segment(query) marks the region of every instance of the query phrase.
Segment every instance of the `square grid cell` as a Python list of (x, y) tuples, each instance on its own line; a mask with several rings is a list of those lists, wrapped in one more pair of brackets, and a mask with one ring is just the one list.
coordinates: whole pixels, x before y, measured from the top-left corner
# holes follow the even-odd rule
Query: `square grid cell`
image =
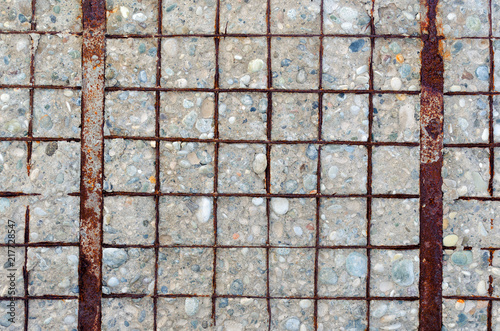
[[(0, 289), (0, 326), (7, 330), (32, 330), (44, 328), (56, 328), (62, 325), (71, 330), (78, 327), (79, 266), (80, 186), (80, 154), (81, 98), (82, 70), (82, 10), (80, 1), (23, 1), (2, 1), (0, 13), (0, 73), (0, 196), (0, 232), (3, 261), (1, 275), (4, 280)], [(7, 319), (13, 311), (16, 317), (14, 322)]]
[[(106, 76), (105, 173), (106, 208), (105, 225), (106, 248), (125, 260), (122, 265), (107, 271), (103, 285), (111, 293), (152, 295), (156, 326), (168, 329), (187, 324), (194, 328), (300, 330), (314, 328), (314, 321), (327, 328), (364, 328), (370, 324), (385, 323), (385, 314), (413, 314), (418, 304), (418, 280), (407, 286), (410, 271), (418, 272), (418, 261), (406, 254), (418, 248), (418, 131), (419, 109), (410, 107), (418, 103), (420, 62), (419, 7), (404, 1), (394, 6), (385, 2), (309, 1), (196, 1), (184, 4), (164, 0), (158, 12), (151, 11), (157, 2), (108, 1), (108, 56)], [(152, 252), (157, 263), (151, 284), (142, 279), (140, 285), (127, 286), (127, 276), (117, 274), (129, 264), (131, 244)], [(398, 292), (394, 295), (380, 295), (380, 284), (372, 283), (374, 261), (386, 267), (379, 271)], [(405, 166), (390, 178), (388, 187), (381, 185), (390, 170), (383, 165), (396, 159)], [(131, 234), (117, 219), (134, 219), (140, 216), (140, 231)], [(370, 310), (376, 296), (385, 296), (382, 311), (374, 315)], [(401, 20), (388, 30), (387, 21), (403, 15)], [(383, 236), (384, 225), (391, 227), (391, 237)], [(392, 301), (393, 296), (406, 298), (404, 302)], [(149, 272), (149, 262), (138, 265)], [(330, 35), (341, 30), (346, 36)], [(410, 325), (418, 322), (413, 316)]]

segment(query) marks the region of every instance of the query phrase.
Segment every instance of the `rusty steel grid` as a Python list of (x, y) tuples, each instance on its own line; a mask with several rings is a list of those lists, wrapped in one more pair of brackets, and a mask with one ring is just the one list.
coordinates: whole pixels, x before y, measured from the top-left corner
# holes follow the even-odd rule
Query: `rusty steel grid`
[[(81, 190), (67, 195), (80, 197), (80, 242), (29, 242), (29, 206), (25, 214), (24, 242), (11, 245), (0, 243), (0, 247), (9, 246), (24, 247), (24, 296), (0, 298), (0, 300), (20, 300), (24, 302), (25, 316), (24, 329), (28, 330), (29, 300), (44, 299), (63, 300), (68, 299), (79, 300), (79, 330), (101, 330), (101, 298), (141, 298), (146, 294), (102, 294), (102, 248), (110, 247), (123, 248), (130, 247), (155, 249), (155, 260), (153, 304), (154, 310), (153, 328), (157, 329), (157, 299), (165, 297), (210, 297), (212, 301), (212, 318), (215, 325), (215, 302), (217, 298), (234, 298), (241, 297), (267, 299), (269, 325), (271, 329), (271, 299), (310, 299), (314, 301), (314, 324), (317, 329), (318, 299), (367, 301), (367, 327), (370, 327), (370, 302), (380, 300), (419, 301), (419, 330), (441, 330), (442, 299), (488, 300), (488, 330), (492, 330), (492, 302), (500, 299), (493, 297), (492, 279), (490, 275), (488, 296), (441, 296), (442, 271), (442, 233), (443, 203), (441, 189), (442, 148), (470, 148), (481, 147), (489, 149), (490, 178), (488, 185), (489, 197), (459, 197), (464, 200), (500, 201), (500, 197), (493, 197), (494, 147), (500, 147), (493, 139), (493, 96), (500, 93), (494, 91), (494, 76), (490, 74), (489, 92), (443, 92), (443, 58), (439, 46), (443, 39), (436, 21), (438, 0), (423, 0), (422, 34), (418, 36), (376, 34), (373, 11), (376, 0), (372, 0), (371, 21), (367, 27), (371, 33), (365, 35), (323, 34), (323, 0), (320, 13), (321, 29), (319, 34), (272, 34), (270, 27), (271, 0), (267, 0), (266, 23), (266, 34), (230, 34), (220, 31), (220, 0), (216, 4), (215, 34), (164, 35), (162, 31), (162, 0), (158, 2), (158, 34), (124, 35), (106, 34), (106, 12), (104, 0), (84, 0), (82, 4), (83, 14), (83, 32), (69, 32), (83, 37), (82, 56), (83, 78), (82, 86), (37, 85), (34, 76), (34, 53), (32, 44), (30, 63), (30, 85), (0, 84), (0, 88), (29, 88), (29, 109), (31, 113), (27, 137), (0, 137), (0, 141), (24, 141), (27, 145), (27, 161), (29, 174), (33, 142), (46, 141), (81, 142)], [(320, 39), (319, 72), (323, 70), (323, 37), (364, 37), (370, 39), (369, 90), (332, 90), (323, 88), (320, 73), (318, 89), (307, 90), (291, 89), (277, 89), (272, 87), (271, 45), (272, 37), (292, 38), (316, 36)], [(269, 249), (283, 246), (270, 245), (269, 234), (270, 228), (269, 207), (271, 197), (316, 198), (316, 244), (307, 246), (286, 246), (292, 248), (310, 248), (315, 250), (314, 293), (312, 297), (278, 297), (269, 295)], [(161, 141), (181, 141), (215, 143), (215, 160), (214, 193), (164, 193), (160, 187), (160, 145)], [(161, 39), (174, 37), (213, 37), (216, 52), (214, 88), (165, 88), (160, 86), (161, 70)], [(155, 188), (153, 193), (120, 192), (105, 192), (102, 187), (104, 172), (103, 148), (106, 139), (155, 141)], [(159, 199), (163, 196), (200, 196), (213, 197), (214, 245), (161, 245), (159, 239)], [(212, 295), (178, 294), (158, 294), (158, 250), (163, 247), (214, 248)], [(102, 232), (103, 201), (105, 196), (149, 196), (155, 199), (155, 241), (153, 245), (119, 245), (103, 243)], [(114, 38), (156, 38), (157, 43), (156, 87), (104, 87), (105, 41)], [(160, 93), (167, 91), (213, 92), (215, 97), (214, 139), (160, 137)], [(74, 246), (80, 248), (79, 285), (80, 291), (78, 296), (51, 295), (33, 296), (28, 293), (27, 251), (29, 247), (51, 247)], [(422, 40), (421, 91), (397, 91), (375, 90), (373, 84), (373, 56), (374, 46), (376, 38), (413, 38)], [(267, 89), (225, 89), (219, 87), (219, 40), (226, 37), (267, 37)], [(220, 143), (260, 143), (266, 145), (266, 192), (262, 194), (246, 193), (217, 193), (218, 177), (218, 151)], [(266, 245), (246, 246), (217, 244), (217, 198), (225, 196), (266, 198), (267, 226)], [(217, 248), (265, 248), (267, 263), (267, 283), (265, 296), (217, 295), (216, 272)], [(321, 249), (343, 249), (348, 248), (366, 249), (368, 260), (366, 297), (318, 297), (318, 254)], [(82, 138), (33, 137), (34, 89), (73, 89), (82, 91)], [(308, 194), (284, 194), (270, 193), (270, 153), (272, 144), (300, 144), (318, 145), (317, 192)], [(370, 295), (370, 251), (375, 249), (404, 250), (420, 250), (420, 280), (418, 297), (379, 297)], [(267, 140), (232, 140), (219, 138), (218, 108), (219, 96), (221, 92), (265, 92), (268, 98), (267, 121)], [(370, 240), (371, 202), (373, 198), (401, 199), (420, 198), (420, 244), (400, 246), (371, 245)], [(377, 142), (372, 139), (373, 113), (373, 98), (374, 94), (396, 94), (421, 95), (421, 143), (405, 142)], [(397, 146), (420, 147), (420, 194), (372, 194), (372, 152), (373, 146)], [(106, 91), (155, 91), (155, 136), (151, 137), (104, 135), (104, 100)], [(367, 202), (367, 245), (328, 246), (319, 244), (320, 198), (365, 198)], [(368, 152), (366, 194), (321, 194), (321, 150), (323, 145), (364, 145)], [(487, 95), (489, 100), (489, 135), (487, 143), (460, 144), (443, 144), (443, 95)], [(324, 93), (368, 94), (369, 110), (368, 141), (322, 141), (322, 97)], [(319, 127), (317, 140), (285, 141), (272, 139), (272, 96), (273, 92), (288, 93), (314, 93), (318, 95)], [(460, 38), (456, 39), (489, 39), (490, 73), (494, 70), (493, 41), (499, 37), (492, 37), (491, 0), (489, 4), (489, 36)], [(32, 23), (29, 31), (0, 31), (0, 34), (58, 34), (54, 32), (36, 31), (35, 0), (32, 0)], [(8, 192), (2, 191), (0, 197), (33, 196), (39, 193)], [(482, 247), (490, 253), (490, 265), (493, 254), (499, 247)]]

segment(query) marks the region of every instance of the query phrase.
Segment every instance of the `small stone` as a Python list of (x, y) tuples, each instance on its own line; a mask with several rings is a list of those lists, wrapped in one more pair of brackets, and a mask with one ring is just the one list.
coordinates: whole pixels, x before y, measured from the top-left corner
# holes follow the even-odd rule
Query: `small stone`
[(488, 81), (489, 79), (489, 70), (487, 66), (483, 65), (479, 66), (478, 66), (475, 71), (475, 74), (478, 79), (482, 81)]
[(251, 96), (247, 94), (243, 96), (240, 101), (241, 101), (243, 105), (248, 106), (254, 105), (253, 104), (253, 100)]
[(303, 181), (304, 188), (308, 191), (311, 191), (316, 189), (317, 183), (317, 176), (312, 174), (308, 174), (304, 176)]
[(199, 299), (195, 297), (191, 297), (193, 298), (186, 298), (184, 307), (185, 311), (188, 316), (192, 316), (196, 315), (199, 309)]
[(406, 259), (402, 259), (397, 261), (393, 264), (392, 271), (392, 278), (395, 283), (401, 286), (408, 286), (412, 285), (415, 279), (414, 272), (413, 264), (411, 260)]
[(112, 277), (107, 281), (107, 285), (110, 287), (115, 287), (119, 285), (119, 281), (116, 277)]
[(352, 52), (358, 52), (363, 48), (365, 44), (365, 40), (363, 39), (358, 39), (350, 44), (349, 49)]
[(307, 74), (305, 70), (304, 69), (300, 69), (297, 74), (296, 79), (297, 83), (299, 83), (301, 84), (305, 82), (307, 78)]
[(120, 7), (120, 12), (123, 18), (128, 18), (130, 11), (127, 7), (123, 6)]
[(471, 30), (476, 32), (480, 31), (482, 25), (480, 20), (479, 17), (478, 17), (474, 15), (471, 15), (467, 17), (466, 22), (466, 26)]
[(466, 315), (462, 313), (461, 313), (459, 314), (458, 315), (458, 319), (456, 323), (457, 327), (461, 328), (467, 325), (468, 321), (468, 319)]
[(400, 90), (402, 86), (402, 82), (400, 78), (396, 77), (393, 77), (391, 80), (390, 84), (392, 89), (395, 90)]
[(6, 123), (6, 127), (9, 132), (15, 134), (21, 131), (22, 129), (22, 127), (19, 121), (15, 119), (12, 120)]
[(486, 192), (488, 188), (488, 184), (481, 176), (478, 172), (473, 172), (471, 173), (473, 181), (475, 185), (476, 190), (479, 192)]
[(258, 174), (264, 173), (267, 167), (267, 159), (265, 154), (261, 153), (255, 155), (255, 158), (252, 165), (253, 171)]
[(358, 277), (362, 277), (366, 276), (367, 270), (367, 257), (364, 255), (358, 252), (353, 252), (348, 255), (348, 256), (346, 260), (346, 267), (347, 271), (351, 276)]
[(2, 213), (6, 211), (6, 209), (10, 207), (10, 200), (6, 198), (0, 198), (0, 212), (2, 212)]
[(288, 319), (287, 319), (285, 323), (285, 329), (289, 331), (299, 331), (300, 327), (300, 320), (296, 317), (292, 317)]
[(306, 155), (309, 159), (314, 160), (316, 160), (318, 156), (318, 152), (317, 147), (313, 144), (309, 144), (306, 150)]
[(307, 308), (311, 307), (312, 303), (311, 304), (311, 300), (300, 300), (299, 302), (299, 306), (303, 309), (307, 309)]
[(170, 12), (171, 11), (177, 7), (177, 4), (173, 4), (171, 5), (166, 8), (166, 12)]
[(446, 236), (443, 240), (443, 245), (446, 247), (450, 247), (455, 246), (458, 240), (458, 236), (453, 234)]
[(487, 290), (486, 283), (484, 280), (481, 280), (477, 285), (477, 290), (478, 294), (482, 296), (487, 294)]
[(380, 290), (383, 292), (387, 292), (393, 289), (393, 283), (391, 282), (381, 282), (379, 286)]
[(147, 20), (147, 16), (145, 14), (141, 13), (136, 13), (132, 15), (132, 19), (139, 22), (145, 22)]
[(271, 207), (274, 212), (279, 215), (284, 215), (288, 212), (289, 208), (289, 203), (288, 199), (284, 198), (272, 198), (271, 201)]
[(264, 199), (259, 197), (255, 197), (257, 198), (252, 198), (252, 203), (256, 206), (262, 205), (264, 203)]
[(400, 45), (396, 42), (395, 41), (393, 42), (389, 45), (389, 47), (394, 54), (400, 54), (402, 50)]
[(131, 165), (129, 165), (126, 169), (126, 171), (127, 175), (132, 176), (134, 176), (137, 172), (137, 168), (135, 166)]
[(6, 315), (1, 318), (0, 319), (0, 326), (7, 327), (8, 327), (12, 324), (9, 320), (9, 315)]
[(53, 123), (50, 116), (49, 115), (45, 115), (41, 117), (39, 121), (40, 127), (45, 130), (49, 130), (53, 127)]
[(191, 165), (195, 165), (200, 163), (200, 161), (196, 154), (197, 153), (192, 152), (187, 155), (187, 159), (190, 163)]
[(283, 59), (281, 62), (281, 67), (288, 67), (291, 63), (292, 61), (289, 59)]
[(294, 226), (293, 228), (294, 232), (297, 236), (301, 236), (303, 235), (303, 231), (301, 227), (299, 226)]
[(263, 69), (264, 67), (264, 61), (260, 59), (253, 59), (255, 60), (251, 60), (248, 65), (248, 72), (253, 73), (257, 72)]
[(10, 95), (5, 93), (4, 93), (0, 95), (0, 100), (3, 102), (8, 102), (10, 99)]
[(211, 131), (212, 127), (213, 120), (211, 119), (204, 119), (202, 118), (197, 120), (195, 126), (198, 131), (202, 133), (206, 133)]
[(463, 300), (457, 300), (457, 302), (455, 304), (455, 309), (460, 311), (464, 310), (465, 306), (465, 301)]
[(212, 213), (212, 209), (213, 207), (211, 201), (212, 200), (207, 197), (201, 197), (198, 201), (199, 206), (196, 215), (197, 220), (202, 223), (206, 223), (210, 218)]
[(340, 8), (339, 13), (339, 17), (344, 21), (350, 22), (357, 18), (359, 14), (358, 11), (350, 7), (346, 7), (348, 6)]
[(337, 284), (338, 280), (338, 277), (334, 269), (330, 267), (325, 267), (320, 269), (318, 277), (319, 277), (319, 281), (325, 284), (329, 285), (333, 285)]
[(451, 260), (455, 265), (462, 266), (472, 263), (472, 252), (468, 251), (457, 251), (457, 252), (452, 253)]
[(468, 80), (472, 80), (474, 77), (471, 73), (465, 70), (464, 70), (462, 74), (462, 79)]
[(367, 65), (364, 65), (356, 69), (356, 74), (359, 75), (360, 75), (368, 71), (368, 69), (369, 69)]
[(126, 251), (122, 249), (114, 248), (104, 248), (103, 251), (103, 262), (104, 264), (109, 266), (112, 268), (118, 268), (128, 260), (128, 255)]
[(192, 128), (196, 122), (198, 115), (195, 110), (194, 112), (194, 110), (190, 112), (183, 118), (182, 123), (188, 128)]
[(406, 78), (410, 76), (411, 74), (412, 69), (410, 65), (406, 63), (399, 68), (399, 72), (401, 76), (401, 78), (405, 79)]
[(287, 180), (284, 184), (284, 188), (287, 193), (292, 193), (296, 190), (298, 189), (298, 182), (295, 180)]
[(38, 207), (37, 206), (34, 210), (34, 213), (39, 216), (45, 216), (47, 215), (47, 211), (46, 213), (42, 208)]
[(64, 317), (64, 323), (70, 325), (68, 324), (72, 324), (76, 322), (76, 320), (75, 316), (71, 315)]
[(251, 82), (250, 81), (251, 77), (249, 75), (245, 75), (240, 78), (240, 83), (246, 86), (247, 85)]
[(53, 156), (56, 151), (58, 148), (58, 142), (54, 141), (48, 143), (45, 149), (45, 152), (47, 156)]
[(337, 166), (333, 166), (329, 168), (328, 173), (329, 178), (334, 179), (335, 179), (337, 175), (339, 170)]
[(184, 99), (183, 102), (183, 106), (185, 109), (189, 109), (193, 107), (194, 105), (195, 104), (191, 101), (187, 99)]
[(139, 72), (139, 81), (142, 83), (146, 83), (147, 81), (147, 75), (145, 70), (143, 70)]
[(244, 291), (244, 287), (243, 283), (240, 279), (236, 279), (231, 283), (229, 291), (231, 295), (242, 295)]

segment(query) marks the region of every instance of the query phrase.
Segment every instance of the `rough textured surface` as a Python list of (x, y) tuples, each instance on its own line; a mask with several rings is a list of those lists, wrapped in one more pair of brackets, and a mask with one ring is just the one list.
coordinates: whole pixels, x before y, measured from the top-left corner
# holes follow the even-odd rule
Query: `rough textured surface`
[[(79, 328), (126, 329), (195, 329), (352, 330), (418, 329), (418, 309), (423, 329), (439, 325), (442, 308), (443, 330), (497, 328), (498, 306), (487, 297), (498, 297), (498, 239), (496, 218), (498, 180), (495, 176), (498, 104), (493, 73), (498, 43), (487, 36), (497, 34), (498, 5), (482, 0), (463, 2), (430, 0), (421, 4), (407, 0), (353, 1), (333, 0), (267, 1), (199, 0), (185, 2), (116, 0), (32, 2), (4, 0), (0, 15), (0, 127), (0, 211), (0, 241), (7, 242), (8, 219), (14, 219), (18, 244), (29, 240), (29, 246), (14, 249), (20, 262), (26, 254), (28, 272), (15, 271), (20, 295), (50, 295), (28, 302), (27, 329)], [(24, 324), (24, 298), (19, 298), (18, 319)], [(24, 326), (7, 324), (0, 313), (0, 325), (14, 330)], [(8, 35), (10, 29), (31, 31)], [(41, 195), (19, 196), (20, 192)]]

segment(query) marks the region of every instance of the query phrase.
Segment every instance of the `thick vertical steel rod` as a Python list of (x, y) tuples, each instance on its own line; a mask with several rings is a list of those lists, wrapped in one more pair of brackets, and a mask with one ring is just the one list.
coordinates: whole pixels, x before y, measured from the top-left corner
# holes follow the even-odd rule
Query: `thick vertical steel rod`
[(443, 124), (444, 112), (443, 103), (444, 67), (436, 21), (438, 0), (426, 0), (424, 13), (425, 17), (422, 21), (422, 36), (423, 42), (421, 76), (422, 91), (421, 98), (421, 111), (420, 122), (421, 126), (420, 141), (420, 236), (421, 243), (420, 254), (420, 330), (441, 330), (442, 320), (442, 237), (443, 203), (441, 170), (443, 165)]
[(81, 164), (81, 179), (80, 242), (79, 288), (80, 292), (79, 303), (79, 330), (101, 330), (101, 306), (102, 252), (103, 168), (104, 135), (103, 131), (104, 89), (105, 33), (105, 0), (83, 0), (83, 40), (82, 59), (83, 71), (82, 104)]

